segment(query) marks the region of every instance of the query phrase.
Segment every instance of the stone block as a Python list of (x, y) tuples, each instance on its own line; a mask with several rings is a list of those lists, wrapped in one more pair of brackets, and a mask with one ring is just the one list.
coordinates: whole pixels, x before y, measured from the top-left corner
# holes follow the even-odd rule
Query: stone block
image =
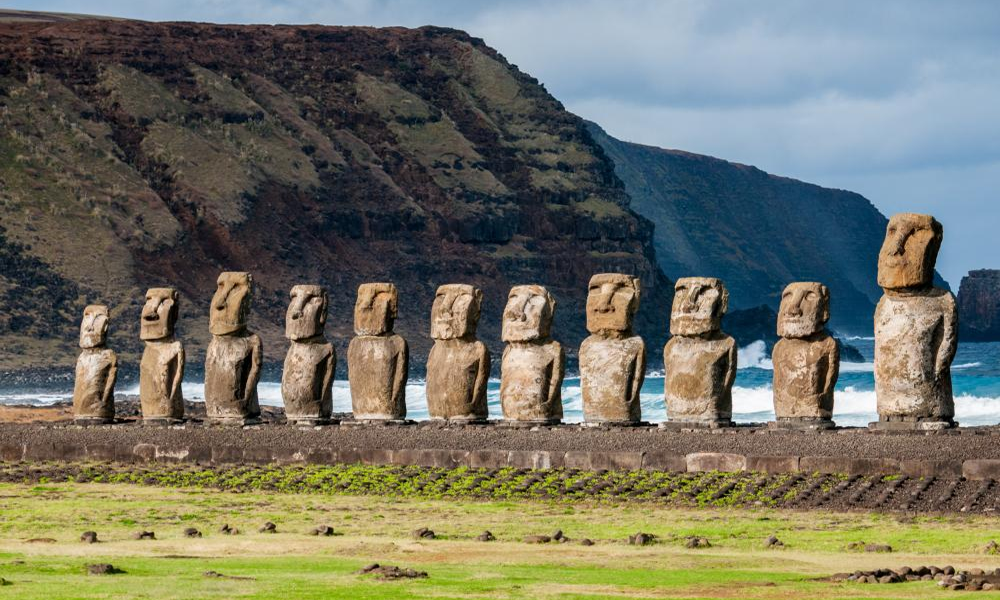
[(369, 449), (359, 449), (361, 463), (367, 465), (389, 465), (394, 464), (393, 457), (394, 451), (389, 449), (375, 448)]
[(349, 464), (361, 464), (361, 453), (359, 449), (355, 448), (341, 448), (336, 451), (332, 463)]
[(460, 466), (467, 465), (469, 452), (462, 450), (430, 449), (406, 449), (404, 450), (395, 450), (392, 454), (393, 464), (447, 468), (454, 468)]
[(310, 448), (305, 453), (305, 462), (309, 464), (330, 465), (338, 462), (337, 452), (331, 449), (319, 448)]
[(132, 454), (135, 458), (136, 461), (141, 461), (151, 462), (155, 459), (156, 453), (156, 449), (155, 445), (146, 443), (139, 443), (132, 447)]
[(979, 480), (989, 479), (1000, 480), (1000, 460), (996, 459), (973, 459), (962, 462), (962, 475), (968, 479)]
[(0, 447), (0, 460), (7, 462), (15, 462), (20, 461), (24, 458), (25, 452), (25, 446), (18, 444), (2, 444)]
[(242, 462), (244, 457), (243, 447), (235, 446), (212, 446), (212, 464), (238, 464)]
[(747, 467), (747, 460), (746, 456), (740, 454), (724, 453), (692, 453), (686, 455), (687, 471), (691, 472), (710, 471), (731, 472), (744, 471)]
[(960, 461), (938, 460), (902, 460), (900, 463), (900, 471), (903, 475), (911, 477), (936, 477), (950, 479), (956, 479), (963, 476), (963, 463)]
[(85, 455), (87, 460), (107, 462), (113, 462), (116, 458), (116, 447), (112, 444), (87, 444), (85, 447)]
[(800, 459), (798, 456), (789, 456), (748, 456), (746, 459), (746, 471), (768, 473), (791, 473), (798, 472)]
[(648, 451), (643, 453), (641, 468), (647, 470), (677, 472), (683, 472), (687, 471), (687, 462), (685, 456), (671, 453), (664, 451)]
[(809, 456), (800, 458), (800, 472), (813, 473), (813, 472), (835, 474), (860, 475), (886, 475), (899, 473), (900, 465), (898, 460), (885, 458), (877, 459), (841, 457)]
[(508, 466), (508, 452), (503, 450), (475, 450), (469, 452), (469, 463), (471, 468), (482, 468), (491, 469), (502, 468)]

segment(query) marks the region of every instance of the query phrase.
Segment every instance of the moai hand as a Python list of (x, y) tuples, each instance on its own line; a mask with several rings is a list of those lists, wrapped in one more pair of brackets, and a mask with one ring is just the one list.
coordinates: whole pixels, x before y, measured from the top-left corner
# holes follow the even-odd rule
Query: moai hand
[(317, 285), (295, 285), (290, 292), (291, 301), (286, 314), (286, 336), (291, 342), (284, 364), (281, 389), (288, 422), (294, 424), (307, 424), (312, 425), (328, 423), (332, 412), (332, 386), (336, 363), (336, 355), (333, 347), (323, 335), (327, 316), (328, 298), (326, 290)]
[(140, 365), (140, 402), (144, 421), (148, 423), (167, 423), (183, 420), (185, 406), (181, 387), (185, 368), (185, 353), (181, 342), (175, 339), (174, 332), (179, 310), (178, 304), (179, 298), (177, 290), (170, 288), (150, 288), (146, 294), (140, 322), (140, 338), (146, 343)]
[(641, 284), (638, 278), (620, 274), (596, 274), (590, 280), (587, 304), (587, 328), (591, 335), (582, 342), (579, 355), (582, 395), (585, 421), (594, 424), (617, 424), (624, 425), (637, 423), (641, 420), (640, 393), (645, 373), (646, 350), (642, 337), (632, 335), (632, 322), (639, 305)]
[(106, 347), (106, 341), (109, 324), (109, 313), (106, 305), (90, 305), (85, 308), (81, 328), (79, 344), (82, 350), (76, 365), (73, 400), (74, 421), (83, 424), (94, 424), (109, 423), (114, 420), (114, 390), (117, 374), (117, 357), (114, 351)]
[(664, 347), (664, 367), (665, 402), (670, 422), (683, 426), (716, 427), (731, 425), (732, 407), (732, 388), (736, 374), (737, 352), (735, 340), (721, 331), (721, 320), (728, 307), (728, 293), (722, 281), (715, 278), (689, 277), (677, 280), (670, 321), (671, 338)]
[(783, 292), (777, 322), (777, 333), (781, 337), (772, 350), (774, 408), (776, 416), (775, 426), (781, 428), (806, 429), (827, 429), (833, 427), (832, 415), (834, 404), (834, 391), (839, 372), (839, 351), (836, 340), (826, 331), (825, 326), (830, 317), (828, 288), (820, 283), (810, 282), (790, 283)]
[(544, 287), (536, 285), (520, 285), (512, 288), (503, 314), (502, 337), (507, 344), (503, 354), (500, 395), (504, 419), (510, 423), (553, 424), (560, 422), (563, 416), (561, 389), (565, 368), (565, 356), (561, 344), (551, 339), (550, 332), (556, 303)]
[(356, 420), (370, 420), (381, 421), (406, 419), (405, 390), (408, 371), (408, 346), (404, 338), (393, 333), (394, 321), (397, 315), (397, 289), (392, 283), (368, 283), (359, 286), (354, 315), (356, 337), (350, 343), (348, 350), (348, 373), (352, 399), (353, 415)]
[(438, 288), (432, 308), (431, 323), (431, 336), (435, 342), (428, 356), (426, 385), (428, 410), (431, 418), (467, 422), (485, 421), (488, 416), (486, 390), (490, 369), (490, 355), (485, 345), (475, 337), (483, 294), (477, 287), (463, 284), (447, 284)]
[(219, 277), (210, 308), (210, 331), (213, 336), (206, 353), (205, 374), (205, 397), (207, 417), (210, 422), (225, 424), (249, 424), (259, 422), (260, 414), (257, 391), (262, 361), (262, 344), (259, 336), (247, 330), (247, 321), (252, 297), (253, 279), (248, 272), (224, 272)]

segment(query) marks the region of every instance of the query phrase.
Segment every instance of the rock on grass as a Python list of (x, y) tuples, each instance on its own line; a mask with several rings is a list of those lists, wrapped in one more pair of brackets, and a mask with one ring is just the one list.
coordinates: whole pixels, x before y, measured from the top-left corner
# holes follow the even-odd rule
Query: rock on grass
[(385, 580), (389, 580), (411, 578), (427, 578), (428, 574), (422, 571), (418, 571), (411, 568), (403, 568), (388, 565), (382, 566), (377, 563), (373, 563), (364, 567), (355, 573), (364, 575), (371, 574), (376, 575), (378, 579)]
[(113, 566), (113, 565), (105, 563), (99, 563), (97, 564), (90, 564), (86, 566), (88, 574), (93, 575), (103, 575), (122, 574), (124, 571)]
[(413, 530), (412, 535), (415, 539), (435, 539), (435, 532), (425, 527)]
[(98, 543), (97, 533), (93, 531), (87, 531), (82, 533), (80, 538), (81, 542), (88, 543)]

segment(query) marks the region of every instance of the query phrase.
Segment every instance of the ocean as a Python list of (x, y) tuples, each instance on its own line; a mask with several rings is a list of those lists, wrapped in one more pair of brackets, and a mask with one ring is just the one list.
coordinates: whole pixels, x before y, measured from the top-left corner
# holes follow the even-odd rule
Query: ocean
[[(960, 343), (952, 369), (957, 421), (962, 425), (990, 425), (1000, 423), (1000, 342), (990, 343)], [(862, 363), (842, 363), (835, 399), (834, 420), (841, 426), (864, 426), (877, 419), (873, 372), (874, 338), (844, 337), (846, 342), (856, 347), (867, 360)], [(734, 422), (765, 422), (774, 418), (771, 389), (772, 367), (762, 340), (739, 349), (738, 372), (733, 393)], [(647, 375), (641, 392), (642, 416), (645, 421), (656, 422), (666, 420), (662, 371), (652, 370)], [(43, 405), (70, 399), (73, 391), (67, 388), (37, 391), (0, 390), (0, 404), (26, 404)], [(565, 378), (562, 390), (565, 422), (580, 422), (583, 418), (579, 376)], [(408, 418), (422, 420), (428, 417), (423, 380), (410, 380), (406, 389)], [(261, 404), (281, 406), (280, 383), (268, 381), (259, 383), (258, 392)], [(350, 412), (351, 404), (347, 381), (334, 382), (333, 406), (334, 412)], [(499, 380), (490, 380), (488, 390), (490, 418), (501, 418)], [(196, 401), (204, 400), (204, 384), (190, 380), (183, 385), (185, 399)], [(138, 395), (136, 386), (118, 390), (119, 394)]]

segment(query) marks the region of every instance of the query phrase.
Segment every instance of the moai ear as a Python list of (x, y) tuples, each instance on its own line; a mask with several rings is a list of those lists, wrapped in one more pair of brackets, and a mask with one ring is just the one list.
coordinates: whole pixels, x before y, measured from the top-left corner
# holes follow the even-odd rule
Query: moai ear
[(823, 302), (823, 310), (821, 316), (822, 323), (828, 322), (830, 317), (830, 295), (828, 287), (822, 284), (820, 286), (820, 292)]
[(720, 312), (719, 316), (723, 316), (727, 313), (729, 304), (729, 292), (724, 283), (720, 282)]
[(329, 299), (327, 291), (325, 289), (321, 289), (321, 293), (322, 303), (320, 310), (320, 324), (325, 325), (327, 318), (328, 307)]
[(481, 306), (484, 295), (481, 289), (477, 287), (474, 287), (473, 297), (474, 301), (474, 314), (478, 317), (481, 311)]

